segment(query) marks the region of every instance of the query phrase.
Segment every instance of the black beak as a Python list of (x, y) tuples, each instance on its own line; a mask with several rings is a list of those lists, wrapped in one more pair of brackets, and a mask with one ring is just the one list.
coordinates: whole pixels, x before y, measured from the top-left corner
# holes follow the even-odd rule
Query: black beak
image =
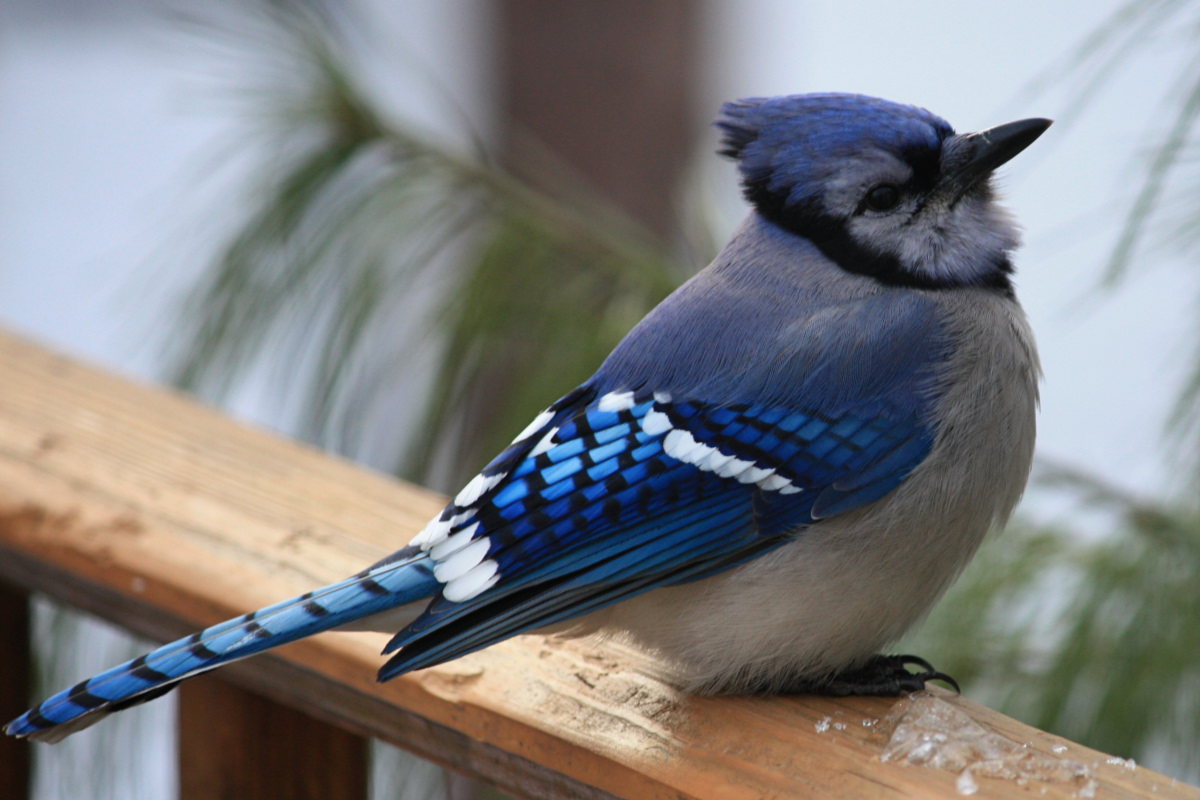
[(944, 143), (941, 158), (942, 184), (956, 200), (969, 189), (992, 173), (997, 168), (1010, 160), (1036, 140), (1052, 123), (1051, 119), (1031, 118), (1001, 125), (978, 132), (953, 136)]

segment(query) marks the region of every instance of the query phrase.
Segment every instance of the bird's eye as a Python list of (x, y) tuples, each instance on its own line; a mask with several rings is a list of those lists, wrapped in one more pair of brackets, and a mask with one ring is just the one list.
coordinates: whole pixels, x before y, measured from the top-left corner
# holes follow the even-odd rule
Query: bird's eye
[(867, 194), (865, 200), (866, 207), (875, 211), (887, 211), (896, 207), (900, 203), (901, 193), (897, 187), (887, 184), (882, 184), (871, 189)]

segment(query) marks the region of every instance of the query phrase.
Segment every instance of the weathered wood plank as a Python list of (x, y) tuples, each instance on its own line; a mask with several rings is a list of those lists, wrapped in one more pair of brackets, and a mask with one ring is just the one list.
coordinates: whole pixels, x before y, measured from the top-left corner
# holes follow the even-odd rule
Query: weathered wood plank
[[(440, 498), (268, 434), (248, 429), (167, 391), (139, 387), (6, 336), (0, 338), (0, 577), (54, 594), (145, 635), (166, 639), (343, 577), (403, 544), (440, 508)], [(227, 667), (222, 677), (357, 733), (378, 736), (522, 796), (545, 797), (957, 797), (954, 772), (880, 760), (889, 736), (888, 713), (910, 701), (808, 698), (690, 698), (655, 677), (652, 660), (610, 644), (603, 647), (530, 636), (380, 686), (373, 680), (385, 636), (330, 633)], [(954, 708), (1047, 760), (1068, 756), (1091, 771), (1092, 777), (1031, 784), (1050, 797), (1133, 796), (1200, 799), (1200, 791), (1141, 768), (1130, 770), (1098, 753), (1029, 728), (961, 698), (937, 691), (943, 709)], [(1012, 779), (978, 777), (981, 796), (1023, 796), (1028, 790)]]
[(254, 798), (258, 800), (290, 800), (303, 797), (327, 800), (367, 800), (369, 776), (369, 740), (256, 694), (235, 687), (209, 674), (184, 683), (180, 688), (179, 721), (179, 776), (181, 800), (211, 800), (215, 798)]

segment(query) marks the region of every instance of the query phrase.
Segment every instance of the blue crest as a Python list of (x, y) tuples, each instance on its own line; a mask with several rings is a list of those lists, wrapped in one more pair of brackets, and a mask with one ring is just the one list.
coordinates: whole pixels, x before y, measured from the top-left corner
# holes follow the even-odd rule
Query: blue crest
[(827, 179), (829, 166), (879, 149), (897, 155), (914, 164), (936, 165), (943, 141), (955, 133), (947, 121), (921, 108), (857, 94), (824, 93), (768, 98), (748, 98), (724, 104), (716, 125), (722, 132), (722, 154), (738, 160), (744, 184), (752, 201), (756, 191), (784, 196), (789, 206), (804, 200)]

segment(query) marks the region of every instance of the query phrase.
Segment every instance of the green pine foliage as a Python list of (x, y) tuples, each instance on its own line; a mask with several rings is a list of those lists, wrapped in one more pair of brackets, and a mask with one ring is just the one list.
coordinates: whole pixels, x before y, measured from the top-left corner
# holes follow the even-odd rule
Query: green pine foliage
[[(1200, 175), (1197, 171), (1197, 147), (1200, 141), (1200, 61), (1191, 58), (1173, 84), (1161, 87), (1148, 86), (1146, 90), (1163, 92), (1162, 113), (1147, 124), (1150, 156), (1142, 172), (1141, 181), (1100, 282), (1103, 288), (1114, 288), (1135, 269), (1149, 265), (1146, 244), (1172, 247), (1191, 257), (1200, 252), (1200, 213), (1197, 208)], [(1192, 0), (1129, 0), (1058, 64), (1046, 72), (1042, 85), (1076, 79), (1075, 99), (1064, 115), (1066, 123), (1087, 105), (1097, 102), (1105, 87), (1127, 63), (1160, 47), (1170, 48), (1197, 41), (1200, 30), (1200, 4)], [(1200, 493), (1200, 326), (1194, 329), (1190, 374), (1178, 395), (1170, 421), (1168, 445), (1180, 463), (1194, 498)]]
[(461, 155), (385, 118), (360, 88), (334, 21), (305, 7), (265, 5), (244, 15), (257, 24), (259, 51), (279, 61), (248, 75), (260, 81), (239, 92), (264, 139), (255, 143), (269, 154), (248, 215), (186, 301), (174, 354), (174, 383), (219, 401), (259, 363), (274, 363), (273, 386), (281, 397), (305, 398), (298, 414), (302, 436), (350, 454), (372, 434), (361, 426), (371, 407), (399, 382), (414, 379), (409, 368), (421, 350), (435, 350), (440, 362), (415, 439), (398, 470), (402, 475), (449, 489), (475, 472), (550, 401), (586, 379), (623, 335), (681, 281), (683, 272), (656, 240), (613, 208), (582, 190), (549, 197), (490, 164), (484, 151)]
[(1042, 465), (1038, 472), (1038, 488), (1068, 494), (1077, 501), (1075, 512), (1087, 519), (1100, 517), (1104, 526), (1084, 535), (1078, 525), (1034, 526), (1019, 520), (987, 545), (934, 611), (925, 626), (902, 647), (920, 652), (961, 682), (967, 695), (1033, 725), (1194, 782), (1200, 777), (1200, 579), (1200, 513), (1193, 507), (1135, 498), (1078, 470)]

